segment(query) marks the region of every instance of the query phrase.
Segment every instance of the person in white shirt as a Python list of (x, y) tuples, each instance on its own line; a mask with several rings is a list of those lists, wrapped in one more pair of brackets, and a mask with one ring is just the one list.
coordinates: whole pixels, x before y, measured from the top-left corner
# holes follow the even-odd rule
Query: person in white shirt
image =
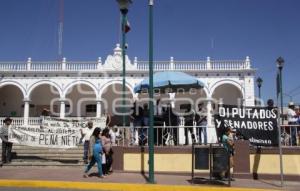
[(9, 142), (8, 139), (8, 133), (10, 126), (11, 128), (12, 118), (11, 120), (8, 116), (4, 121), (4, 125), (0, 128), (0, 137), (2, 140), (2, 164), (5, 163), (10, 163), (11, 161), (11, 155), (12, 147), (13, 143)]
[(85, 164), (88, 164), (88, 154), (90, 138), (93, 133), (93, 132), (95, 128), (94, 126), (93, 128), (93, 122), (91, 121), (89, 121), (87, 125), (88, 127), (83, 128), (81, 129), (81, 133), (83, 137), (84, 144), (84, 148), (83, 159)]
[[(289, 107), (287, 111), (287, 116), (288, 124), (291, 125), (297, 125), (298, 117), (295, 111), (295, 106), (293, 102), (290, 102), (288, 106)], [(295, 126), (290, 126), (291, 144), (292, 146), (296, 146), (297, 144), (296, 133), (297, 135), (297, 127)]]

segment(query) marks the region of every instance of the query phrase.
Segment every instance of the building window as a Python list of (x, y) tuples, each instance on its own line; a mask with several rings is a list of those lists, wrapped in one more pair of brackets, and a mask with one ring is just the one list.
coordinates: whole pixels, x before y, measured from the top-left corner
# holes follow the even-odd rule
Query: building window
[(91, 105), (86, 105), (86, 111), (87, 113), (92, 112), (96, 112), (96, 104), (89, 104)]

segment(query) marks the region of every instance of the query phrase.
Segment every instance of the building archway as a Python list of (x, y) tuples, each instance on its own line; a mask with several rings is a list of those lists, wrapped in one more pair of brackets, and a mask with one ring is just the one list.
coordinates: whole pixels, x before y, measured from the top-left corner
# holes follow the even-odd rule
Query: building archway
[(56, 87), (50, 84), (45, 83), (43, 84), (36, 85), (31, 88), (30, 87), (29, 96), (29, 101), (30, 99), (29, 108), (29, 116), (32, 117), (37, 117), (41, 116), (44, 109), (48, 110), (50, 116), (59, 116), (60, 107), (59, 98), (60, 100), (61, 91), (59, 91), (58, 87)]
[(123, 105), (123, 99), (122, 97), (123, 93), (122, 88), (122, 84), (118, 83), (114, 83), (104, 87), (106, 88), (101, 91), (101, 113), (107, 113), (112, 116), (113, 120), (116, 125), (120, 125), (121, 123), (122, 114), (121, 113), (123, 112), (122, 108), (123, 108), (129, 113), (133, 103), (133, 95), (129, 87), (127, 85), (125, 89), (126, 101), (125, 99), (126, 108), (122, 107)]
[(208, 97), (206, 91), (203, 89), (192, 89), (189, 91), (180, 91), (175, 94), (174, 103), (174, 111), (178, 113), (179, 114), (181, 114), (186, 111), (186, 109), (187, 105), (191, 105), (194, 110), (198, 112), (200, 107), (202, 112), (206, 112), (207, 100), (208, 102), (207, 97)]
[(215, 87), (212, 93), (212, 97), (216, 103), (214, 104), (223, 103), (221, 104), (232, 105), (242, 105), (243, 103), (243, 93), (239, 87), (231, 83), (224, 83)]
[[(83, 87), (85, 92), (84, 93), (85, 95), (89, 94), (92, 95), (96, 95), (97, 99), (99, 97), (98, 95), (98, 91), (96, 87), (91, 82), (84, 80), (76, 80), (78, 81), (74, 81), (71, 83), (67, 84), (65, 88), (64, 89), (62, 98), (63, 97), (64, 97), (71, 92), (74, 88), (75, 87), (80, 91), (81, 91), (80, 88)], [(92, 89), (92, 91), (91, 91), (87, 89)], [(90, 88), (85, 88), (85, 87), (89, 87)]]
[(23, 115), (24, 110), (23, 107), (24, 107), (23, 103), (24, 95), (21, 89), (17, 86), (13, 84), (7, 84), (5, 85), (1, 84), (0, 87), (0, 116), (3, 117), (7, 116), (14, 117), (22, 117)]
[(65, 107), (66, 107), (65, 111), (65, 115), (69, 117), (95, 117), (96, 115), (97, 109), (96, 100), (97, 96), (97, 92), (93, 86), (92, 86), (88, 83), (80, 83), (80, 81), (76, 82), (71, 85), (67, 86), (67, 87), (65, 91)]

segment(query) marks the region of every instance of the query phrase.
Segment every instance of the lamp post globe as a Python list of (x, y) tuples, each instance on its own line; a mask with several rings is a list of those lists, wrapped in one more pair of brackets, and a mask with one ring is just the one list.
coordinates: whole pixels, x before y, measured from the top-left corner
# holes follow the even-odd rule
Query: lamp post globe
[(259, 99), (261, 99), (261, 88), (263, 81), (264, 80), (260, 77), (258, 77), (256, 81), (258, 87), (259, 93), (258, 91), (259, 95)]
[(258, 77), (256, 81), (258, 87), (260, 88), (262, 86), (263, 80), (261, 77)]
[(132, 3), (132, 0), (116, 0), (118, 3), (121, 11), (122, 10), (128, 10), (129, 5)]
[(282, 70), (283, 66), (284, 66), (284, 62), (285, 62), (283, 58), (282, 57), (278, 57), (276, 61), (278, 69), (281, 70)]

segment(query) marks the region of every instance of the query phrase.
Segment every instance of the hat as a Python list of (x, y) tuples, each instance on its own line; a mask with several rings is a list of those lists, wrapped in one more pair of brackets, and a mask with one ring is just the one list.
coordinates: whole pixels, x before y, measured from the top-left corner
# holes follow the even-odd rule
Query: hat
[(10, 117), (6, 117), (3, 122), (6, 123), (8, 121), (12, 122), (12, 119)]
[(294, 102), (289, 102), (288, 106), (294, 106), (295, 105)]

